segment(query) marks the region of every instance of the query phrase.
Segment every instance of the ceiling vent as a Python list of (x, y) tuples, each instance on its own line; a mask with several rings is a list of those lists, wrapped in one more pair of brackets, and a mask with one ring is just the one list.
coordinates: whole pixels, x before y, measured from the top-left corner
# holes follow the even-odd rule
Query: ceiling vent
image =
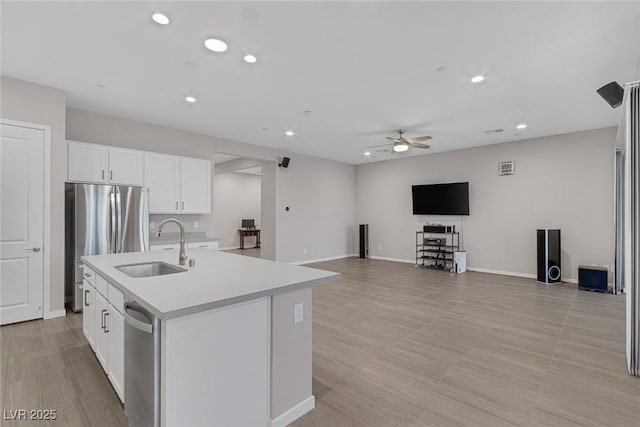
[(504, 132), (504, 129), (500, 128), (495, 128), (497, 129), (492, 129), (486, 130), (482, 133), (486, 134), (495, 134), (499, 133)]

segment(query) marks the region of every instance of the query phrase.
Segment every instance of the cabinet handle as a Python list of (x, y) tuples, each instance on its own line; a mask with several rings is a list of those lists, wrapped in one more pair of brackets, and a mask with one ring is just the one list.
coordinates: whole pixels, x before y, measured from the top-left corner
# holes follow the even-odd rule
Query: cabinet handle
[(91, 277), (91, 274), (89, 273), (84, 273), (84, 276), (87, 278)]
[(104, 310), (101, 310), (101, 327), (104, 331), (105, 327), (105, 316), (106, 310), (102, 309)]
[(87, 296), (90, 291), (89, 290), (85, 290), (84, 293), (84, 304), (85, 306), (89, 306), (89, 304), (87, 300)]
[(162, 250), (168, 251), (166, 250), (171, 250), (175, 249), (171, 247), (169, 248), (165, 248)]
[(176, 212), (178, 210), (179, 206), (179, 202), (178, 201), (174, 202), (176, 203), (176, 208), (175, 206)]
[(102, 173), (102, 178), (104, 181), (105, 175), (105, 171), (103, 168)]
[(114, 171), (110, 170), (110, 180), (113, 180), (113, 172)]
[(105, 310), (104, 316), (105, 324), (104, 333), (109, 333), (108, 325), (107, 320), (107, 315), (108, 317), (110, 313)]
[(184, 201), (182, 201), (181, 206), (182, 210), (184, 210)]

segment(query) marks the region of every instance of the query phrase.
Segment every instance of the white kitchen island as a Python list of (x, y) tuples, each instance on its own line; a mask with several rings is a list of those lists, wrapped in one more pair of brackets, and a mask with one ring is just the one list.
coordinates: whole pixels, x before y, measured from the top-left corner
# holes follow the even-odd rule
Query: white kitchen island
[[(311, 286), (340, 277), (337, 273), (203, 249), (187, 251), (189, 258), (195, 259), (195, 267), (184, 266), (188, 271), (150, 277), (131, 277), (115, 268), (122, 265), (160, 261), (177, 265), (176, 253), (154, 252), (131, 253), (82, 257), (83, 263), (124, 295), (123, 308), (137, 304), (153, 315), (158, 333), (156, 357), (159, 356), (157, 385), (156, 420), (160, 426), (256, 427), (285, 426), (314, 407), (314, 399), (311, 389)], [(125, 413), (129, 403), (149, 390), (136, 391), (135, 386), (127, 386), (124, 393)], [(126, 382), (137, 373), (125, 371)], [(131, 426), (137, 424), (130, 415)]]

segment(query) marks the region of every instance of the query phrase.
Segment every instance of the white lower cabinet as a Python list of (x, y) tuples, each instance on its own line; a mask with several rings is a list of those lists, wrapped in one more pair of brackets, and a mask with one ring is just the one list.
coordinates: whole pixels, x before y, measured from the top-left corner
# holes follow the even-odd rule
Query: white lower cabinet
[(83, 332), (89, 343), (91, 348), (95, 351), (96, 318), (95, 311), (95, 296), (96, 292), (94, 287), (90, 285), (86, 278), (83, 282)]
[(108, 302), (106, 298), (96, 291), (96, 302), (95, 306), (96, 322), (95, 351), (98, 359), (103, 368), (106, 370), (107, 366), (108, 350), (108, 330), (106, 326), (108, 307)]
[[(121, 312), (123, 304), (123, 293), (108, 283), (108, 299), (85, 279), (83, 286), (83, 332), (118, 396), (124, 403), (124, 349), (125, 342), (124, 335), (125, 322)], [(104, 280), (101, 276), (95, 278)]]
[(108, 328), (108, 377), (120, 399), (124, 403), (124, 317), (111, 305), (108, 306), (108, 318), (107, 322)]

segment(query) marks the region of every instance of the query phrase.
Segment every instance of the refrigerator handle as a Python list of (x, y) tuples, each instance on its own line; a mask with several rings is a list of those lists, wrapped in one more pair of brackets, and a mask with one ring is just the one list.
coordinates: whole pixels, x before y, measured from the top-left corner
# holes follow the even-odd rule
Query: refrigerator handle
[(109, 241), (110, 248), (109, 249), (109, 253), (116, 253), (117, 251), (116, 243), (115, 239), (117, 227), (117, 222), (116, 215), (117, 217), (116, 202), (115, 193), (113, 190), (110, 194), (110, 201), (111, 223), (111, 227)]
[(122, 210), (121, 195), (119, 187), (115, 187), (116, 195), (116, 202), (117, 212), (116, 219), (117, 217), (116, 245), (115, 252), (119, 253), (123, 252), (122, 217)]

